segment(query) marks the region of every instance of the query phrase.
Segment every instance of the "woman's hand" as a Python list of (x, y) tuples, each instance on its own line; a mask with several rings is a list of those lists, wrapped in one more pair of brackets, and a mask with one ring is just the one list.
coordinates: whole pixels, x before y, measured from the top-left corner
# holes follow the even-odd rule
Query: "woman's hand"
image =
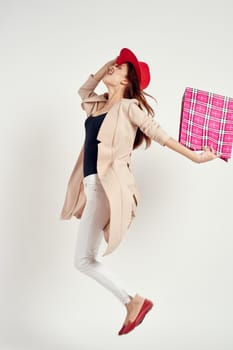
[(98, 81), (101, 81), (105, 75), (108, 71), (110, 67), (116, 64), (116, 59), (118, 58), (115, 58), (111, 60), (106, 63), (95, 73), (93, 77)]
[(213, 148), (206, 147), (203, 151), (202, 153), (196, 153), (195, 151), (191, 150), (177, 141), (171, 137), (167, 140), (167, 141), (165, 145), (171, 149), (181, 154), (196, 163), (203, 163), (214, 159), (219, 158), (214, 152)]
[(198, 163), (202, 163), (207, 162), (214, 159), (219, 158), (219, 156), (217, 156), (214, 152), (213, 148), (211, 147), (206, 147), (202, 153), (198, 154), (197, 153), (197, 157), (196, 162)]
[(108, 68), (116, 64), (117, 57), (107, 62), (105, 65), (107, 68), (107, 70), (110, 69)]

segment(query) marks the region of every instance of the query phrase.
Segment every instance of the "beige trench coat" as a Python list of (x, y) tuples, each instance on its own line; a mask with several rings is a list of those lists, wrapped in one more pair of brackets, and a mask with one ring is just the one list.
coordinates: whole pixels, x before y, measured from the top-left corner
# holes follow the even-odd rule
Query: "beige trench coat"
[[(123, 98), (120, 102), (116, 103), (108, 112), (100, 128), (97, 138), (100, 142), (98, 146), (97, 172), (108, 199), (110, 208), (110, 214), (109, 221), (104, 230), (109, 237), (108, 245), (104, 254), (105, 255), (109, 254), (115, 250), (122, 240), (132, 220), (135, 215), (135, 211), (138, 204), (140, 195), (136, 185), (134, 177), (130, 169), (130, 158), (136, 133), (138, 127), (153, 140), (164, 146), (169, 136), (157, 123), (142, 110), (139, 108), (137, 99), (127, 99)], [(69, 219), (73, 216), (77, 218), (81, 218), (86, 202), (83, 183), (83, 161), (84, 145), (81, 150), (68, 182), (65, 200), (60, 216), (60, 220)], [(87, 116), (94, 114), (103, 107), (107, 100), (105, 94), (101, 95), (97, 95), (94, 91), (98, 83), (91, 74), (88, 79), (78, 91), (82, 99), (82, 107), (86, 112)]]

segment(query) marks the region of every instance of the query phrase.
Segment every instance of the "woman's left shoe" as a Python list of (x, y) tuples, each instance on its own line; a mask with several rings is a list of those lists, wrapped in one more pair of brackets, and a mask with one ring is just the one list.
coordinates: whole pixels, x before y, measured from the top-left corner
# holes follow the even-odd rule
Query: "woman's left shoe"
[(129, 321), (126, 326), (124, 324), (118, 334), (120, 335), (129, 333), (131, 331), (142, 322), (146, 315), (151, 309), (153, 306), (153, 304), (151, 300), (145, 299), (143, 304), (138, 314), (133, 322)]

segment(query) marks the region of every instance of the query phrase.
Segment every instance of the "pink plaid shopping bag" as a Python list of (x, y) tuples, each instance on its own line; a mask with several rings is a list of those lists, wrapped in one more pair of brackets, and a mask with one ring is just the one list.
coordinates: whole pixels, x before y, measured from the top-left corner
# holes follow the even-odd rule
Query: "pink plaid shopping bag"
[(179, 136), (179, 142), (189, 148), (196, 151), (203, 150), (203, 148), (212, 146), (214, 150), (223, 160), (227, 161), (231, 157), (233, 138), (233, 98), (228, 97), (209, 92), (196, 89), (188, 86), (185, 90), (182, 101)]

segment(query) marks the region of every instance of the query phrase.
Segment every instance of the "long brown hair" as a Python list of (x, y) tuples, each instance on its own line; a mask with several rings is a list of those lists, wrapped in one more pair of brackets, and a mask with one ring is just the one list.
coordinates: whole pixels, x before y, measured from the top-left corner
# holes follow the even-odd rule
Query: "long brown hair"
[[(126, 87), (124, 93), (124, 98), (134, 98), (138, 100), (139, 102), (139, 107), (146, 110), (148, 114), (148, 117), (150, 114), (153, 118), (154, 116), (154, 111), (147, 101), (145, 95), (150, 97), (154, 99), (155, 100), (152, 96), (144, 92), (140, 89), (139, 81), (134, 67), (132, 63), (130, 62), (126, 62), (128, 67), (128, 72), (126, 78), (128, 79), (129, 83)], [(146, 147), (144, 148), (148, 148), (151, 144), (151, 139), (146, 135), (138, 128), (136, 134), (136, 136), (134, 142), (133, 149), (134, 149), (138, 147), (144, 142), (146, 143)]]

